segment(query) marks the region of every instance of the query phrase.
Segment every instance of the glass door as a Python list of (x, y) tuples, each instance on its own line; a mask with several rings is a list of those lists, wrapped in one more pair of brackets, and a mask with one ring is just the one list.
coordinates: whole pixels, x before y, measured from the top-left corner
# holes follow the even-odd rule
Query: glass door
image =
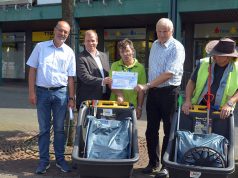
[(18, 32), (16, 33), (3, 33), (3, 37), (2, 63), (2, 78), (11, 79), (25, 79), (25, 33)]

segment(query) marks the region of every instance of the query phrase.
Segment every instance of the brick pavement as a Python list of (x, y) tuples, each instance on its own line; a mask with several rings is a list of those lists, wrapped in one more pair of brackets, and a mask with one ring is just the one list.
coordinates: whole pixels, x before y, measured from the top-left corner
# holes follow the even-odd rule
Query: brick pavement
[[(32, 161), (32, 156), (26, 155), (18, 146), (20, 145), (11, 145), (14, 144), (12, 139), (17, 136), (23, 138), (27, 138), (37, 133), (38, 128), (36, 112), (36, 109), (28, 103), (28, 93), (26, 84), (22, 83), (14, 83), (6, 85), (0, 86), (0, 140), (5, 140), (1, 143), (0, 150), (0, 155), (3, 159), (0, 159), (0, 178), (12, 178), (16, 177), (39, 178), (43, 177), (45, 178), (62, 177), (73, 178), (78, 176), (77, 170), (72, 170), (75, 172), (69, 174), (53, 173), (58, 171), (53, 163), (51, 167), (46, 175), (42, 176), (36, 175), (34, 174), (35, 168), (37, 164), (37, 155)], [(141, 159), (143, 159), (140, 164), (136, 165), (136, 169), (133, 178), (147, 178), (153, 177), (153, 175), (149, 176), (144, 175), (140, 173), (140, 168), (146, 166), (147, 162), (147, 154), (145, 149), (141, 155)], [(143, 118), (138, 123), (138, 135), (140, 138), (144, 138), (145, 129), (146, 125), (145, 116), (145, 110), (143, 113)], [(11, 160), (3, 160), (5, 155), (1, 153), (3, 152), (9, 156)], [(18, 168), (14, 168), (15, 164)], [(18, 159), (19, 155), (22, 158)], [(142, 140), (143, 144), (146, 142)]]
[[(0, 86), (0, 138), (5, 136), (7, 132), (7, 134), (13, 134), (14, 132), (18, 133), (28, 133), (29, 131), (36, 132), (38, 128), (37, 124), (35, 108), (29, 105), (27, 99), (27, 89), (26, 84), (17, 84), (13, 83), (12, 85)], [(34, 160), (32, 165), (28, 168), (24, 168), (24, 160), (17, 160), (13, 162), (2, 162), (2, 164), (9, 165), (22, 164), (23, 169), (17, 172), (14, 167), (9, 166), (9, 168), (4, 170), (0, 168), (0, 178), (21, 178), (25, 177), (30, 178), (46, 178), (63, 177), (72, 178), (79, 177), (75, 169), (76, 173), (68, 175), (66, 174), (54, 174), (55, 171), (58, 171), (53, 164), (49, 172), (50, 176), (46, 175), (42, 176), (35, 175), (34, 172), (37, 162), (37, 160)], [(154, 175), (144, 175), (140, 173), (140, 168), (147, 164), (147, 156), (145, 152), (141, 157), (143, 158), (144, 164), (136, 167), (133, 178), (150, 178)], [(143, 138), (144, 136), (146, 124), (145, 117), (145, 110), (143, 113), (142, 120), (138, 121), (138, 136)], [(236, 118), (236, 128), (238, 124), (238, 120)], [(236, 174), (232, 177), (237, 177), (237, 172)], [(236, 131), (236, 139), (238, 135)], [(236, 154), (236, 159), (238, 159), (237, 156), (238, 154)], [(0, 165), (1, 167), (1, 160)]]

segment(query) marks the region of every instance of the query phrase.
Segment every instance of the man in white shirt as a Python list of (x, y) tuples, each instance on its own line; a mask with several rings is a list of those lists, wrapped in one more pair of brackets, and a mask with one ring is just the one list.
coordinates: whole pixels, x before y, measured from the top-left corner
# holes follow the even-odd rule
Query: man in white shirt
[[(181, 83), (183, 71), (183, 66), (185, 59), (185, 51), (183, 45), (177, 40), (173, 38), (173, 24), (171, 20), (166, 18), (161, 18), (156, 25), (157, 40), (155, 40), (152, 46), (150, 53), (149, 60), (148, 83), (145, 85), (139, 85), (137, 90), (141, 89), (145, 91), (148, 90), (147, 101), (146, 105), (147, 117), (147, 123), (146, 136), (148, 153), (149, 159), (149, 163), (147, 167), (143, 169), (143, 173), (148, 174), (158, 170), (159, 164), (162, 163), (162, 168), (154, 178), (162, 178), (167, 177), (168, 171), (163, 163), (162, 159), (168, 144), (172, 116), (175, 111), (179, 89)], [(159, 150), (159, 136), (160, 122), (163, 121), (164, 136), (162, 145), (161, 156)]]
[(53, 114), (54, 142), (54, 148), (56, 160), (56, 166), (60, 168), (64, 172), (69, 172), (70, 169), (64, 158), (65, 145), (64, 124), (66, 116), (67, 106), (72, 108), (75, 106), (74, 95), (74, 77), (76, 74), (76, 64), (75, 55), (72, 49), (64, 43), (70, 32), (70, 27), (68, 23), (64, 21), (59, 21), (54, 29), (54, 36), (53, 40), (38, 43), (34, 49), (27, 62), (27, 65), (30, 66), (29, 73), (29, 102), (37, 107), (37, 112), (39, 127), (39, 141), (38, 139), (40, 161), (36, 171), (37, 174), (43, 174), (50, 166), (49, 148), (50, 142), (51, 114)]

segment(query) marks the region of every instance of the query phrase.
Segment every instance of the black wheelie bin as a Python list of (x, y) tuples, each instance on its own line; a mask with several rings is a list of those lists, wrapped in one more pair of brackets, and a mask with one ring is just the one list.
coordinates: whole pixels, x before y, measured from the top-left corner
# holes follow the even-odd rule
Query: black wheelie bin
[[(137, 131), (137, 122), (135, 109), (133, 106), (126, 102), (121, 105), (118, 105), (117, 102), (111, 101), (101, 101), (89, 100), (91, 101), (86, 101), (81, 104), (78, 116), (74, 143), (72, 156), (73, 164), (77, 165), (79, 172), (80, 178), (129, 178), (132, 176), (133, 168), (133, 164), (139, 160), (138, 140)], [(106, 131), (102, 129), (104, 133), (100, 135), (93, 136), (90, 134), (94, 134), (99, 131), (95, 128), (95, 122), (97, 127), (102, 127), (103, 123), (114, 122), (119, 122), (129, 118), (130, 122), (128, 138), (125, 137), (125, 133), (122, 133), (123, 138), (117, 138), (121, 136), (116, 135), (112, 140), (106, 138), (107, 132), (113, 132), (114, 128), (110, 127)], [(108, 148), (100, 145), (104, 141), (100, 141), (103, 140), (109, 144), (112, 145), (119, 140), (123, 141), (121, 139), (129, 140), (127, 148), (122, 147), (123, 154), (114, 154), (114, 152), (118, 150)], [(121, 147), (120, 143), (115, 147)], [(107, 152), (113, 152), (113, 155)], [(125, 150), (128, 152), (125, 155)], [(94, 126), (91, 125), (94, 123)]]
[[(220, 119), (219, 112), (211, 112), (210, 117), (209, 126), (207, 126), (207, 113), (206, 106), (201, 106), (197, 105), (190, 111), (189, 115), (186, 115), (182, 112), (178, 111), (174, 116), (171, 127), (170, 137), (167, 149), (163, 158), (164, 164), (169, 169), (169, 178), (228, 178), (230, 174), (234, 173), (235, 168), (234, 153), (234, 116), (230, 114), (230, 117), (226, 119)], [(184, 133), (189, 135), (187, 140), (180, 139), (181, 133), (184, 134)], [(211, 133), (203, 133), (204, 130), (209, 127), (211, 128)], [(187, 150), (183, 150), (186, 144), (190, 144), (191, 148)], [(195, 142), (200, 142), (201, 145), (200, 146), (194, 145)], [(201, 138), (204, 139), (201, 143), (200, 140)], [(218, 141), (215, 139), (218, 138)]]

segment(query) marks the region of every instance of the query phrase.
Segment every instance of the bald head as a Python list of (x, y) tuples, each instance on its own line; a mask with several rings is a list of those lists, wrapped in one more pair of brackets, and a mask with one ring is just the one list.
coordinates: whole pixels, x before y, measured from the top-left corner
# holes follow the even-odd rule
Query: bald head
[(63, 21), (58, 21), (56, 25), (56, 28), (62, 27), (63, 26), (69, 29), (70, 32), (70, 26), (68, 22), (61, 20)]
[(58, 21), (58, 22), (54, 29), (54, 38), (53, 40), (56, 47), (59, 47), (60, 46), (65, 42), (68, 37), (70, 33), (70, 25), (65, 21)]

